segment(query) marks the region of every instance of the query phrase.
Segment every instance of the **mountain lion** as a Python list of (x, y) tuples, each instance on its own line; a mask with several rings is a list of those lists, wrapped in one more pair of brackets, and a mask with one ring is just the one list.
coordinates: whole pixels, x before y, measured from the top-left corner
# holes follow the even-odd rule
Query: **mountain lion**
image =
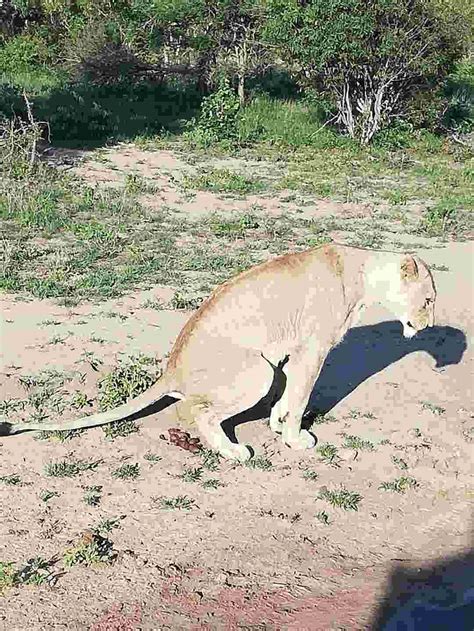
[(219, 286), (191, 317), (180, 333), (174, 345), (163, 377), (146, 392), (113, 410), (84, 417), (66, 424), (14, 424), (0, 421), (0, 436), (35, 430), (67, 430), (101, 425), (124, 419), (141, 411), (167, 395), (175, 399), (178, 418), (196, 423), (207, 442), (224, 457), (245, 461), (253, 455), (249, 448), (230, 439), (222, 427), (222, 422), (262, 401), (271, 405), (270, 426), (274, 431), (281, 432), (284, 443), (295, 449), (312, 448), (315, 443), (314, 435), (301, 428), (301, 421), (313, 386), (329, 351), (341, 341), (363, 306), (376, 302), (384, 305), (402, 322), (405, 337), (410, 337), (426, 327), (434, 325), (434, 308), (436, 292), (432, 276), (426, 264), (416, 256), (385, 251), (373, 251), (332, 244), (279, 257), (254, 267)]

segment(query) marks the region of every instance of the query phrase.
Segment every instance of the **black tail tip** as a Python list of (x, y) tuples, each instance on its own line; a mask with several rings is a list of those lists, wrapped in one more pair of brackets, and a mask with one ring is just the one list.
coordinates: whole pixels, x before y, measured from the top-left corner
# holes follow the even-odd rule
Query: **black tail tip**
[(0, 437), (5, 436), (15, 433), (11, 430), (13, 429), (13, 424), (5, 421), (0, 421)]

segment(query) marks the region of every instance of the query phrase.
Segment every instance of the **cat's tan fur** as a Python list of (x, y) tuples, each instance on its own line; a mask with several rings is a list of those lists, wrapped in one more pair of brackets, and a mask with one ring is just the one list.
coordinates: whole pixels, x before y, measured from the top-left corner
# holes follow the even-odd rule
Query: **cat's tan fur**
[(208, 443), (225, 457), (246, 460), (252, 454), (246, 446), (231, 442), (220, 423), (264, 399), (272, 406), (270, 425), (276, 431), (282, 431), (284, 443), (296, 449), (313, 447), (315, 440), (311, 433), (301, 429), (301, 420), (313, 386), (328, 353), (343, 337), (354, 322), (362, 306), (377, 302), (384, 304), (402, 321), (406, 337), (434, 323), (435, 286), (428, 268), (418, 257), (398, 253), (366, 250), (339, 245), (325, 245), (307, 251), (283, 256), (254, 267), (219, 286), (191, 317), (180, 333), (173, 347), (165, 374), (154, 386), (138, 397), (114, 410), (82, 418), (67, 424), (14, 425), (4, 422), (0, 424), (0, 434), (12, 434), (30, 430), (51, 430), (81, 428), (105, 424), (131, 416), (167, 395), (177, 398), (177, 413), (184, 421), (195, 422)]

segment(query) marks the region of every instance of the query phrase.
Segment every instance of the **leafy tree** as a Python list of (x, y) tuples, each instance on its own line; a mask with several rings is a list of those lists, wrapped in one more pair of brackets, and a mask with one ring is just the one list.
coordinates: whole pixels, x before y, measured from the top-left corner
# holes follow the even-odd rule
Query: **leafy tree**
[(364, 144), (369, 142), (377, 131), (394, 119), (404, 116), (415, 99), (423, 92), (433, 92), (452, 70), (454, 63), (464, 54), (469, 38), (469, 28), (465, 14), (460, 8), (462, 0), (451, 0), (450, 11), (446, 10), (439, 0), (268, 0), (267, 20), (264, 29), (267, 41), (279, 49), (283, 58), (304, 81), (330, 94), (337, 109), (336, 121), (353, 137), (357, 138)]

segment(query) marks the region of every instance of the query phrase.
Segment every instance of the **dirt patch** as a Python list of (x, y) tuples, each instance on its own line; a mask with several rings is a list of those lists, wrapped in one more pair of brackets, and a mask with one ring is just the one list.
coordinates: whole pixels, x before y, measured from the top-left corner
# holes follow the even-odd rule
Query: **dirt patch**
[[(304, 218), (325, 217), (340, 215), (345, 218), (361, 217), (369, 215), (369, 204), (362, 204), (337, 202), (306, 195), (304, 197), (290, 190), (275, 190), (268, 194), (246, 195), (241, 197), (198, 190), (184, 190), (180, 184), (184, 175), (190, 175), (198, 173), (198, 166), (192, 161), (187, 163), (171, 152), (163, 150), (155, 151), (145, 151), (129, 145), (119, 146), (115, 148), (101, 151), (99, 161), (94, 153), (74, 169), (74, 173), (85, 180), (88, 184), (114, 188), (124, 186), (127, 176), (137, 176), (153, 188), (153, 192), (142, 194), (139, 199), (140, 203), (152, 209), (160, 209), (164, 207), (178, 213), (184, 218), (196, 219), (214, 212), (227, 216), (248, 211), (255, 210), (273, 215), (290, 214), (294, 213)], [(271, 162), (259, 161), (250, 162), (239, 159), (209, 159), (198, 162), (200, 169), (213, 168), (224, 168), (233, 172), (273, 179), (283, 174), (283, 169), (275, 171), (275, 167)]]

